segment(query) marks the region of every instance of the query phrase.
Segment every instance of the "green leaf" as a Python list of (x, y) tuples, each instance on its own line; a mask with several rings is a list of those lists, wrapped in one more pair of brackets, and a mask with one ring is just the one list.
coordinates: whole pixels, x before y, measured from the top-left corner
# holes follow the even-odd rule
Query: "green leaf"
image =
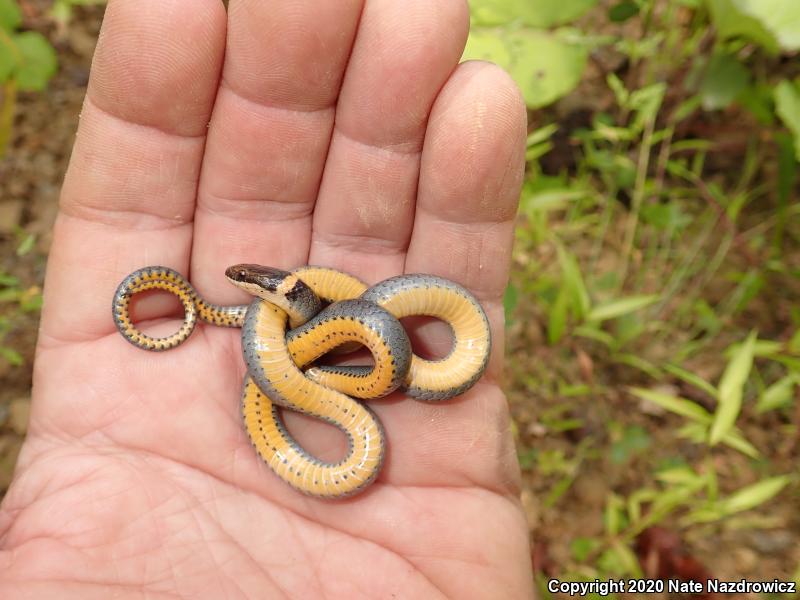
[(800, 328), (798, 328), (792, 336), (788, 344), (789, 352), (796, 353), (800, 353)]
[(621, 464), (627, 461), (634, 455), (650, 447), (651, 443), (651, 439), (646, 430), (638, 426), (629, 426), (624, 429), (621, 439), (613, 444), (610, 451), (610, 457), (612, 461), (617, 464)]
[(16, 277), (7, 273), (0, 271), (0, 286), (7, 287), (19, 286), (19, 279)]
[(543, 143), (549, 141), (552, 136), (558, 131), (559, 127), (557, 123), (552, 123), (534, 130), (528, 134), (526, 141), (526, 147), (529, 148)]
[(730, 360), (721, 378), (719, 385), (718, 406), (710, 432), (710, 443), (713, 445), (719, 442), (732, 428), (738, 416), (740, 410), (744, 386), (749, 376), (753, 362), (755, 344), (757, 337), (756, 333), (752, 332)]
[(735, 0), (706, 0), (714, 24), (717, 30), (719, 37), (723, 39), (743, 37), (756, 42), (763, 46), (769, 53), (776, 54), (779, 49), (778, 43), (774, 36), (764, 26), (760, 21), (744, 13), (737, 8)]
[(616, 339), (612, 335), (605, 331), (598, 329), (596, 325), (582, 325), (575, 328), (573, 332), (575, 336), (581, 337), (593, 340), (602, 344), (611, 349), (617, 346)]
[(462, 58), (462, 60), (482, 60), (492, 62), (507, 70), (510, 68), (512, 60), (510, 51), (504, 39), (502, 32), (495, 30), (486, 30), (476, 29), (470, 32)]
[(782, 80), (776, 87), (774, 93), (776, 108), (776, 112), (780, 118), (793, 135), (796, 160), (800, 161), (800, 90), (798, 86), (786, 80)]
[(570, 92), (579, 82), (586, 64), (588, 52), (585, 47), (567, 42), (548, 32), (533, 30), (523, 30), (511, 33), (507, 37), (513, 60), (508, 70), (519, 86), (529, 107), (536, 108), (547, 105)]
[(662, 374), (658, 368), (651, 362), (638, 355), (629, 353), (619, 353), (614, 355), (614, 360), (619, 363), (626, 364), (641, 371), (656, 380), (660, 380), (662, 378)]
[(710, 60), (699, 90), (703, 108), (708, 111), (727, 108), (742, 92), (748, 85), (750, 81), (750, 73), (734, 56), (726, 54), (716, 54)]
[(518, 291), (513, 283), (509, 283), (505, 291), (503, 299), (504, 309), (506, 320), (510, 320), (510, 317), (514, 310), (518, 302)]
[(21, 61), (14, 75), (21, 90), (32, 91), (39, 91), (45, 88), (47, 83), (57, 69), (57, 60), (55, 51), (46, 38), (37, 32), (22, 32), (12, 38), (21, 56)]
[(569, 300), (569, 292), (566, 284), (562, 284), (555, 301), (550, 308), (548, 319), (548, 342), (552, 345), (556, 344), (561, 339), (566, 328)]
[(782, 49), (788, 51), (795, 51), (800, 49), (800, 4), (795, 0), (734, 0), (734, 4), (741, 12), (754, 18), (762, 24), (777, 40)]
[(663, 366), (664, 370), (685, 382), (706, 393), (711, 397), (716, 398), (718, 394), (717, 389), (699, 376), (675, 365), (669, 364)]
[(609, 19), (613, 22), (623, 22), (638, 14), (640, 9), (637, 3), (630, 0), (624, 0), (609, 8), (608, 13)]
[(667, 484), (680, 485), (688, 485), (700, 487), (706, 482), (703, 477), (699, 475), (689, 467), (684, 465), (665, 469), (657, 472), (655, 476), (657, 480)]
[(742, 489), (721, 501), (721, 504), (727, 514), (731, 514), (754, 508), (768, 501), (775, 496), (789, 483), (790, 479), (788, 476), (779, 476), (763, 480), (757, 483)]
[(0, 346), (0, 357), (6, 360), (10, 364), (14, 366), (20, 366), (24, 363), (24, 359), (21, 354), (12, 348), (3, 346)]
[(565, 209), (569, 203), (586, 196), (588, 193), (582, 190), (568, 189), (551, 189), (524, 195), (521, 200), (521, 209), (525, 214), (530, 215), (535, 212)]
[(760, 454), (756, 448), (748, 441), (743, 436), (739, 430), (734, 429), (730, 431), (722, 438), (721, 442), (726, 445), (754, 459), (758, 458)]
[(15, 0), (0, 0), (0, 28), (10, 32), (17, 28), (21, 21), (21, 13)]
[(703, 424), (709, 424), (711, 421), (711, 415), (701, 406), (687, 399), (642, 388), (630, 388), (630, 392), (642, 399), (646, 400), (676, 414), (686, 417), (696, 422)]
[(658, 301), (659, 295), (646, 295), (644, 296), (633, 296), (605, 303), (594, 307), (587, 315), (587, 320), (594, 322), (603, 321), (615, 318), (637, 311)]
[(577, 537), (570, 542), (570, 550), (574, 559), (578, 562), (584, 562), (589, 556), (593, 552), (603, 545), (601, 542), (595, 538), (583, 537)]
[(33, 234), (28, 233), (22, 240), (18, 246), (16, 252), (17, 256), (23, 256), (29, 253), (33, 248), (37, 237)]
[(756, 410), (759, 414), (765, 412), (781, 408), (790, 405), (794, 397), (794, 389), (797, 384), (797, 377), (793, 375), (788, 375), (777, 381), (764, 390), (760, 397), (756, 406)]
[(551, 103), (572, 90), (579, 82), (586, 64), (588, 52), (584, 46), (564, 40), (554, 33), (535, 29), (508, 30), (475, 28), (470, 33), (462, 60), (476, 59), (492, 61), (507, 70), (519, 86), (528, 105), (532, 108), (537, 108)]
[(623, 528), (626, 522), (625, 505), (621, 497), (616, 494), (609, 492), (606, 498), (606, 504), (604, 512), (604, 525), (606, 534), (613, 537), (617, 535)]
[(16, 48), (13, 44), (10, 37), (6, 37), (0, 36), (0, 82), (4, 82), (9, 78), (13, 71), (17, 67), (18, 59), (18, 52)]
[(567, 300), (569, 301), (568, 306), (572, 308), (575, 315), (578, 319), (583, 319), (590, 309), (590, 299), (577, 260), (574, 255), (567, 250), (559, 243), (556, 247), (560, 266), (562, 271), (563, 286), (569, 293)]
[(531, 26), (545, 28), (573, 21), (590, 8), (596, 4), (597, 0), (470, 0), (471, 17), (474, 24), (484, 26), (504, 25), (516, 21)]

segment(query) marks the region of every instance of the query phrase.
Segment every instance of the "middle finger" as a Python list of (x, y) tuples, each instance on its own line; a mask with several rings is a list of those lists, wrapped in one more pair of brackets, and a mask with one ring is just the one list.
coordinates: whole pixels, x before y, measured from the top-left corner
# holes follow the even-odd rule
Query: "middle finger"
[(225, 62), (210, 126), (198, 195), (191, 274), (200, 292), (214, 302), (231, 302), (243, 299), (240, 292), (228, 284), (222, 274), (227, 266), (241, 262), (253, 262), (287, 268), (307, 262), (312, 214), (330, 140), (337, 98), (364, 0), (268, 2), (261, 0), (231, 0), (228, 13), (228, 37)]
[(334, 130), (314, 216), (310, 263), (338, 268), (362, 277), (370, 283), (402, 272), (406, 248), (413, 224), (421, 150), (429, 113), (436, 97), (461, 56), (468, 31), (468, 9), (464, 0), (405, 0), (367, 0), (337, 106)]

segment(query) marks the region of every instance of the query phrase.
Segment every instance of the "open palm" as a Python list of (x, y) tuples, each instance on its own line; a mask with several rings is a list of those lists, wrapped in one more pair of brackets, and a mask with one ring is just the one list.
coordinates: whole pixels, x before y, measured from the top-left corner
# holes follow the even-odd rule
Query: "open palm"
[[(505, 400), (496, 382), (502, 365), (502, 293), (507, 277), (514, 216), (523, 166), (524, 110), (515, 86), (501, 70), (485, 63), (458, 64), (469, 20), (464, 0), (230, 1), (227, 15), (220, 0), (112, 0), (108, 7), (62, 200), (48, 269), (29, 434), (0, 514), (0, 597), (65, 598), (357, 598), (522, 598), (532, 595), (526, 529), (516, 496), (518, 477)], [(129, 272), (144, 265), (163, 264), (188, 275), (204, 298), (227, 305), (248, 300), (222, 277), (226, 266), (243, 261), (288, 268), (308, 263), (343, 269), (371, 283), (401, 272), (428, 272), (451, 278), (474, 291), (491, 319), (496, 346), (487, 376), (465, 396), (436, 406), (398, 397), (371, 403), (387, 429), (388, 459), (377, 482), (363, 494), (337, 502), (304, 497), (279, 480), (256, 456), (242, 427), (238, 404), (244, 367), (237, 331), (201, 325), (183, 346), (165, 353), (146, 353), (126, 343), (114, 328), (109, 307), (115, 286)], [(288, 427), (309, 451), (329, 459), (344, 451), (344, 435), (328, 426), (287, 414)], [(147, 331), (163, 335), (176, 329), (172, 303), (155, 296), (137, 304), (138, 318), (154, 321)]]

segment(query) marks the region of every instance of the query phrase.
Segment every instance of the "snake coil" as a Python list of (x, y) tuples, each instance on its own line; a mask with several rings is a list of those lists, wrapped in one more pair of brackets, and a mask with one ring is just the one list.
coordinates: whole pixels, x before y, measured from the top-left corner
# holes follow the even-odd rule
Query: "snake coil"
[[(328, 268), (302, 267), (289, 272), (257, 265), (236, 265), (226, 270), (228, 281), (256, 297), (249, 305), (219, 306), (204, 301), (185, 278), (170, 268), (155, 266), (138, 269), (120, 282), (111, 305), (114, 322), (124, 338), (139, 348), (157, 352), (176, 347), (188, 338), (199, 319), (214, 325), (242, 328), (242, 349), (247, 369), (242, 396), (242, 412), (245, 428), (257, 453), (281, 479), (303, 493), (324, 498), (338, 498), (358, 493), (374, 481), (382, 465), (386, 443), (382, 425), (373, 411), (357, 400), (382, 397), (398, 389), (421, 401), (441, 401), (463, 393), (477, 383), (487, 364), (491, 346), (489, 323), (477, 299), (462, 287), (438, 276), (419, 274), (395, 276), (370, 287), (350, 275)], [(343, 459), (335, 463), (323, 462), (304, 450), (285, 429), (279, 409), (286, 408), (310, 415), (335, 425), (348, 438), (348, 451)], [(132, 296), (154, 288), (176, 295), (184, 307), (184, 320), (177, 333), (161, 338), (150, 337), (136, 328), (129, 313)], [(441, 360), (425, 360), (414, 354), (400, 319), (416, 315), (433, 316), (449, 324), (455, 341), (449, 354)], [(366, 346), (375, 363), (366, 367), (313, 366), (314, 361), (336, 347)]]

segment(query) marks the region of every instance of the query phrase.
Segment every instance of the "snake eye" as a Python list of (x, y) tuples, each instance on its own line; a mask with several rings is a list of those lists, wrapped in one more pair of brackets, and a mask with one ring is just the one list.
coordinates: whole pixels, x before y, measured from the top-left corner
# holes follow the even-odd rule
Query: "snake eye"
[(237, 274), (238, 274), (238, 277), (243, 280), (246, 277), (247, 273), (244, 269), (240, 269)]

